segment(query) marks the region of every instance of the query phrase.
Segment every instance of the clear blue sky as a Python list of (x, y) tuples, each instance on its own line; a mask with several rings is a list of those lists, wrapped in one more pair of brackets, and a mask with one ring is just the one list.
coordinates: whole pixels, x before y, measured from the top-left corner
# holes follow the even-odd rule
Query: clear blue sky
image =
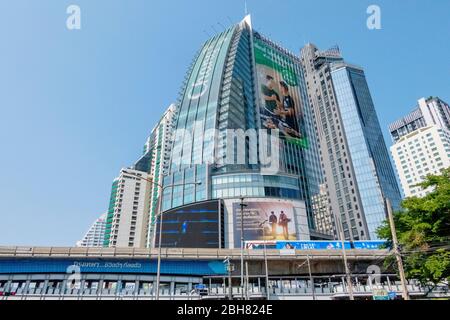
[[(69, 0), (0, 0), (0, 164), (2, 182), (0, 186), (0, 245), (73, 245), (97, 217), (107, 209), (111, 182), (121, 167), (130, 165), (142, 153), (142, 146), (153, 125), (166, 107), (175, 100), (188, 65), (204, 40), (223, 27), (244, 17), (244, 1), (176, 0)], [(347, 60), (364, 67), (382, 126), (388, 141), (387, 124), (413, 109), (418, 98), (435, 94), (450, 103), (450, 0), (371, 0), (312, 1), (301, 0), (248, 0), (248, 8), (252, 15), (255, 28), (297, 53), (304, 42), (313, 42), (323, 49), (338, 44)], [(382, 30), (371, 31), (366, 28), (366, 8), (371, 4), (380, 5), (382, 12)], [(66, 30), (66, 7), (75, 3), (81, 7), (82, 29), (78, 31)]]

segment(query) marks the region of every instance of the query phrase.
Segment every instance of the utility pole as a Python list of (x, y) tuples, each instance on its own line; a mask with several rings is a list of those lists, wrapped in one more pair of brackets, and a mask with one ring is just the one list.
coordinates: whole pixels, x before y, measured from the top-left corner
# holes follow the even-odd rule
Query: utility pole
[(341, 220), (335, 214), (335, 219), (338, 225), (340, 232), (341, 243), (343, 255), (344, 264), (346, 276), (347, 286), (348, 284), (349, 298), (350, 300), (354, 300), (353, 287), (353, 285), (351, 279), (351, 274), (349, 269), (346, 251), (345, 244), (345, 238), (344, 234), (343, 227)]
[[(344, 241), (342, 241), (343, 251), (343, 256), (345, 267), (346, 276), (349, 294), (349, 298), (350, 300), (354, 300), (353, 290), (353, 286), (351, 278), (350, 270), (349, 269), (347, 257), (346, 252), (345, 245)], [(343, 237), (343, 234), (342, 235)]]
[(404, 300), (410, 300), (410, 299), (407, 287), (406, 280), (403, 263), (401, 255), (399, 250), (395, 224), (390, 200), (386, 197), (386, 203), (388, 214), (390, 227), (392, 236), (394, 255), (396, 256), (402, 288), (402, 295)]

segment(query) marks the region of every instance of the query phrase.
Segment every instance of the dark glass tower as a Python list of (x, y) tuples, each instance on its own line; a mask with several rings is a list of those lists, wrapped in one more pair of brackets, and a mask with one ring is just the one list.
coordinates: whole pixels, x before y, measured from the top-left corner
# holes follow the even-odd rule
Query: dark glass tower
[(310, 44), (302, 49), (302, 63), (306, 78), (310, 103), (314, 110), (317, 133), (317, 141), (319, 145), (329, 203), (329, 209), (342, 224), (345, 238), (352, 240), (368, 239), (377, 240), (376, 230), (386, 219), (385, 198), (389, 198), (395, 208), (399, 207), (401, 198), (398, 186), (363, 69), (357, 66), (346, 63), (340, 54), (339, 49), (335, 48), (325, 51), (319, 51), (314, 45)]

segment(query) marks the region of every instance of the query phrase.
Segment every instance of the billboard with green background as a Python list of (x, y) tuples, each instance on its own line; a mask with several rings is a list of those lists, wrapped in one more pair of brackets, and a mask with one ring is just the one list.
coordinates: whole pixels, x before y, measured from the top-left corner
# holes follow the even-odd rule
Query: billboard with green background
[(259, 38), (254, 38), (254, 52), (255, 56), (257, 80), (259, 85), (258, 96), (260, 103), (261, 127), (267, 129), (279, 129), (282, 137), (287, 142), (304, 148), (308, 147), (308, 141), (300, 125), (301, 121), (301, 102), (299, 88), (299, 76), (296, 70), (295, 63), (287, 56), (267, 44)]

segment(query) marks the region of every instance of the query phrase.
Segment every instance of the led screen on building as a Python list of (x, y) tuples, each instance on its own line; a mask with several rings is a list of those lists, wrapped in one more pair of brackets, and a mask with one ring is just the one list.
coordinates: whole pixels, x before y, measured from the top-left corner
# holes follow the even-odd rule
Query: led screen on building
[[(282, 250), (284, 249), (307, 250), (342, 250), (342, 241), (264, 241), (247, 241), (246, 244), (246, 248), (252, 250), (259, 250), (264, 249), (264, 245), (268, 249)], [(344, 243), (345, 249), (352, 249), (351, 242), (345, 241)]]
[[(221, 248), (223, 243), (222, 238), (222, 233), (221, 228), (222, 224), (221, 201), (215, 200), (188, 205), (170, 210), (163, 213), (162, 236), (161, 244), (163, 248)], [(158, 219), (155, 243), (158, 247), (159, 239), (159, 231), (160, 227)]]
[(299, 77), (296, 70), (296, 67), (290, 58), (271, 47), (259, 38), (254, 38), (254, 49), (256, 66), (257, 82), (259, 86), (258, 97), (260, 101), (260, 108), (261, 124), (264, 129), (279, 129), (281, 137), (285, 139), (289, 143), (303, 147), (307, 147), (307, 140), (300, 125), (301, 109), (301, 103), (299, 91)]
[[(297, 240), (296, 230), (294, 216), (294, 208), (292, 204), (284, 202), (249, 202), (243, 211), (244, 219), (243, 218), (244, 241), (273, 240)], [(241, 210), (240, 203), (233, 203), (234, 235), (234, 244), (236, 248), (240, 248), (241, 234)]]

